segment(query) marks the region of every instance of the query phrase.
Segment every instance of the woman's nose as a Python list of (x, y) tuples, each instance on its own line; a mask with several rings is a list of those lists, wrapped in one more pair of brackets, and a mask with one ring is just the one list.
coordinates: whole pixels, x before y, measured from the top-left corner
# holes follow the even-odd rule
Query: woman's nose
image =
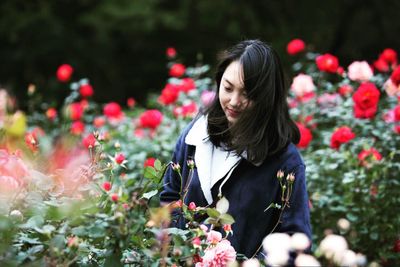
[(230, 105), (234, 107), (239, 107), (241, 104), (241, 98), (239, 94), (233, 94), (230, 100)]

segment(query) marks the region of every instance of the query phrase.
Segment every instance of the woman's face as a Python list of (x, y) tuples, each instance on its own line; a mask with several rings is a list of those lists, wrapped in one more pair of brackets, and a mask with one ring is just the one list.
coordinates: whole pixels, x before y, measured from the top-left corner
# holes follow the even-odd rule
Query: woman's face
[(243, 75), (243, 69), (239, 61), (233, 61), (226, 69), (222, 77), (219, 90), (219, 98), (220, 104), (226, 116), (229, 123), (231, 124), (235, 123), (242, 112), (252, 103), (248, 100), (246, 92), (244, 88)]

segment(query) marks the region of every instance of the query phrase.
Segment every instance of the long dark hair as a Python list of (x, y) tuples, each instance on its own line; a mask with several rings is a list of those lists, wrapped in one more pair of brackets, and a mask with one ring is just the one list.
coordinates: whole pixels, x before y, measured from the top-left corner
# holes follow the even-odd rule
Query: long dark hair
[(290, 142), (299, 143), (300, 134), (296, 124), (290, 119), (287, 101), (288, 88), (285, 83), (284, 75), (278, 54), (270, 46), (258, 40), (245, 40), (220, 54), (219, 63), (216, 71), (217, 95), (218, 96), (221, 80), (226, 69), (233, 61), (238, 61), (243, 69), (243, 80), (248, 99), (253, 102), (239, 117), (233, 125), (229, 125), (217, 96), (211, 105), (205, 112), (208, 116), (208, 132), (211, 142), (216, 146), (223, 146), (230, 151), (234, 151), (240, 155), (245, 151), (248, 160), (254, 163), (260, 163), (270, 156), (280, 153)]

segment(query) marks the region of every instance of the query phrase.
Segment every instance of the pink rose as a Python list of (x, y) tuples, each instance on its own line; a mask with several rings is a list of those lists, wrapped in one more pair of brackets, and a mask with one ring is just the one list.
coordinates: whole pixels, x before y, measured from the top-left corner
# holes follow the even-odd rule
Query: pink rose
[(321, 108), (332, 108), (338, 105), (340, 101), (340, 98), (339, 94), (335, 93), (332, 94), (328, 93), (324, 93), (317, 98), (317, 102)]
[(391, 110), (390, 110), (382, 115), (382, 119), (387, 123), (391, 123), (395, 122), (395, 116), (394, 109), (393, 109)]
[(300, 74), (295, 77), (294, 77), (293, 81), (291, 85), (291, 89), (296, 96), (297, 97), (301, 97), (305, 95), (314, 91), (315, 90), (315, 86), (314, 84), (311, 76), (303, 74)]
[(400, 84), (397, 86), (393, 83), (391, 79), (388, 79), (384, 84), (383, 86), (387, 94), (392, 97), (398, 95), (400, 95)]
[(223, 240), (215, 246), (210, 248), (207, 248), (201, 262), (196, 263), (195, 267), (214, 267), (227, 266), (229, 262), (230, 263), (235, 261), (236, 259), (236, 252), (229, 241), (227, 240)]
[(212, 230), (207, 234), (207, 242), (211, 243), (212, 244), (216, 244), (222, 240), (222, 234), (219, 232)]
[(348, 66), (348, 76), (351, 80), (361, 82), (369, 81), (373, 75), (373, 71), (369, 65), (366, 61), (356, 61), (354, 62)]
[(208, 91), (206, 90), (201, 93), (201, 101), (204, 106), (207, 106), (211, 104), (214, 99), (216, 95), (217, 94), (213, 91)]

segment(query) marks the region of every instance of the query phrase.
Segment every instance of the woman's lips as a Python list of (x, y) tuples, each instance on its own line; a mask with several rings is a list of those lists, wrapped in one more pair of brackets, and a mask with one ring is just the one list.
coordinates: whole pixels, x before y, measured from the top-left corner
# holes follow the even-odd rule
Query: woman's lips
[(226, 111), (229, 116), (232, 117), (236, 118), (237, 117), (240, 115), (240, 111), (237, 111), (232, 109), (226, 108)]

